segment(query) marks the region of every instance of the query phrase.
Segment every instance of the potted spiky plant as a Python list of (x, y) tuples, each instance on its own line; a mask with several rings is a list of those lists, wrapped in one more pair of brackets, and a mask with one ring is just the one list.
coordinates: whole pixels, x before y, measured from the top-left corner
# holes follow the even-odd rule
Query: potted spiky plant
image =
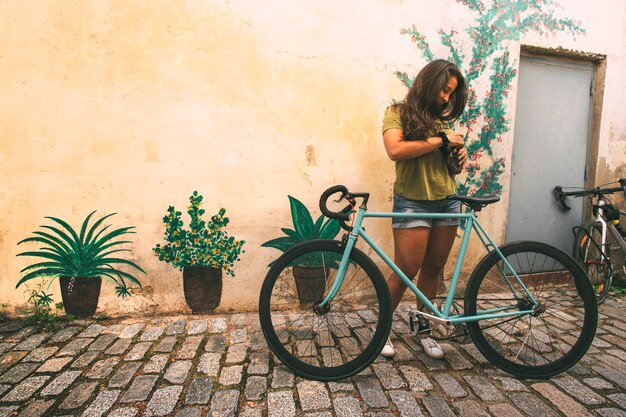
[[(310, 212), (302, 202), (296, 198), (288, 195), (290, 207), (293, 229), (287, 228), (280, 229), (286, 235), (265, 242), (260, 246), (274, 248), (284, 252), (304, 242), (314, 239), (335, 239), (341, 228), (339, 221), (332, 219), (325, 220), (325, 215), (320, 215), (314, 223)], [(328, 257), (323, 267), (321, 257), (299, 257), (298, 264), (291, 265), (295, 279), (297, 292), (301, 303), (305, 304), (318, 301), (325, 288), (325, 280), (328, 275), (328, 268), (338, 268), (339, 258), (328, 263)], [(269, 266), (273, 265), (274, 261)]]
[(141, 287), (141, 283), (130, 273), (118, 268), (123, 265), (146, 274), (144, 270), (132, 261), (119, 257), (119, 253), (130, 252), (130, 249), (124, 249), (119, 246), (131, 242), (126, 240), (115, 240), (122, 236), (133, 233), (134, 226), (120, 228), (109, 231), (110, 225), (103, 226), (104, 221), (117, 213), (112, 213), (99, 219), (89, 227), (90, 220), (96, 211), (92, 211), (85, 219), (78, 233), (64, 220), (54, 217), (45, 217), (57, 224), (39, 226), (46, 231), (38, 230), (33, 232), (34, 236), (21, 240), (18, 245), (26, 243), (38, 243), (42, 245), (39, 250), (20, 253), (16, 256), (24, 256), (42, 258), (43, 262), (34, 263), (22, 269), (23, 276), (17, 284), (16, 288), (28, 281), (37, 278), (48, 277), (59, 279), (65, 313), (78, 317), (85, 317), (93, 315), (97, 307), (101, 287), (102, 277), (109, 279), (115, 284), (117, 296), (124, 298), (132, 294), (125, 280), (127, 280)]
[(231, 221), (225, 215), (226, 210), (222, 207), (208, 222), (201, 219), (206, 211), (200, 207), (204, 198), (195, 190), (189, 198), (190, 205), (187, 211), (190, 218), (189, 228), (185, 229), (181, 218), (182, 213), (171, 206), (167, 209), (167, 214), (163, 219), (165, 230), (165, 245), (157, 244), (153, 249), (159, 260), (170, 263), (183, 271), (183, 288), (186, 302), (194, 313), (212, 312), (220, 304), (222, 285), (222, 272), (234, 277), (233, 263), (239, 260), (239, 255), (243, 252), (242, 247), (245, 242), (228, 235), (223, 228)]

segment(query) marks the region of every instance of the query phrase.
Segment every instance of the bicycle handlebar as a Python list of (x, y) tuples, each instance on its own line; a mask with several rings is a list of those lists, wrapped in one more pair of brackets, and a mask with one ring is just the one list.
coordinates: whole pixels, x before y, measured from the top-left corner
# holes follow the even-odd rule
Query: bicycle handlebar
[(620, 192), (623, 192), (626, 199), (626, 178), (622, 178), (618, 180), (620, 186), (618, 187), (604, 188), (598, 187), (576, 191), (563, 191), (563, 186), (555, 186), (554, 191), (558, 206), (566, 212), (572, 209), (565, 202), (566, 196), (579, 197), (591, 195), (596, 196), (602, 196), (606, 194), (612, 194)]
[[(344, 221), (348, 221), (350, 217), (349, 218), (348, 212), (352, 209), (352, 205), (355, 204), (354, 199), (351, 199), (350, 194), (345, 186), (341, 185), (337, 185), (329, 188), (322, 193), (319, 204), (321, 212), (327, 217), (333, 219)], [(344, 199), (349, 199), (347, 200), (351, 203), (338, 212), (333, 212), (328, 209), (327, 205), (327, 201), (331, 195), (338, 193), (340, 191), (341, 195), (337, 202), (339, 202)]]
[[(356, 198), (363, 198), (363, 204), (366, 205), (369, 198), (369, 193), (350, 193), (345, 185), (336, 185), (329, 188), (323, 192), (320, 198), (319, 206), (322, 213), (329, 218), (339, 220), (342, 228), (348, 231), (353, 229), (345, 223), (350, 220), (350, 214), (356, 204)], [(341, 192), (341, 196), (335, 202), (340, 202), (345, 199), (350, 203), (338, 212), (331, 211), (328, 207), (327, 204), (328, 199), (333, 195)]]

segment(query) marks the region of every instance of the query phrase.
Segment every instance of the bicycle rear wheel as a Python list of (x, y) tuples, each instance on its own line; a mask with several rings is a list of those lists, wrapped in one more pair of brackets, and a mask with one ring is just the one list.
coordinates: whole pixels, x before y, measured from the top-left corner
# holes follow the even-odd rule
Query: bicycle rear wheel
[(602, 303), (608, 294), (613, 278), (613, 270), (610, 257), (611, 253), (610, 248), (603, 247), (602, 238), (602, 227), (600, 223), (596, 222), (589, 222), (577, 230), (573, 251), (573, 256), (581, 265), (585, 270), (594, 290), (596, 297), (598, 303)]
[(547, 378), (565, 371), (579, 361), (591, 345), (596, 329), (598, 315), (596, 302), (591, 286), (582, 269), (570, 256), (555, 247), (537, 242), (515, 242), (499, 247), (500, 251), (525, 285), (520, 285), (497, 253), (492, 252), (484, 257), (473, 272), (468, 284), (465, 300), (465, 314), (469, 316), (479, 314), (515, 312), (533, 309), (533, 304), (524, 287), (538, 303), (532, 314), (487, 319), (468, 323), (469, 333), (478, 350), (492, 363), (503, 370), (521, 378)]
[(391, 328), (391, 304), (388, 288), (378, 267), (362, 252), (355, 248), (351, 252), (349, 265), (343, 283), (335, 297), (323, 308), (318, 307), (335, 281), (338, 267), (344, 248), (340, 242), (329, 240), (317, 240), (298, 245), (281, 256), (270, 269), (262, 286), (259, 303), (259, 314), (262, 331), (270, 348), (281, 362), (296, 374), (305, 378), (326, 381), (343, 379), (356, 374), (373, 362), (382, 349)]

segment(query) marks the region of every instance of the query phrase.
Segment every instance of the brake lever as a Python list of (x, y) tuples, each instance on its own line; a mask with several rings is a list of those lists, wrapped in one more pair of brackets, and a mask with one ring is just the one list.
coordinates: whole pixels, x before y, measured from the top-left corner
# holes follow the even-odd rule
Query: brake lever
[(566, 211), (570, 211), (572, 209), (565, 202), (565, 197), (567, 197), (563, 194), (562, 187), (557, 185), (554, 189), (555, 196), (557, 200), (557, 205), (562, 209)]

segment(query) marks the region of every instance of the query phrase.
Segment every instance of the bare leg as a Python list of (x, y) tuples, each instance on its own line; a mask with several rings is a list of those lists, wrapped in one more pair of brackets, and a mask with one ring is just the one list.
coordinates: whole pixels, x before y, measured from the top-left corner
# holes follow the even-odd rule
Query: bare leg
[[(407, 277), (412, 280), (417, 274), (423, 262), (429, 240), (431, 229), (426, 227), (418, 227), (407, 229), (393, 229), (394, 243), (394, 251), (395, 257), (394, 262)], [(390, 292), (392, 304), (392, 311), (395, 311), (407, 287), (397, 274), (392, 272), (387, 281)]]
[[(419, 273), (417, 286), (429, 300), (436, 296), (438, 288), (440, 272), (445, 265), (454, 242), (456, 236), (457, 226), (442, 226), (432, 228), (429, 237), (426, 252)], [(422, 308), (423, 304), (421, 300), (417, 299), (417, 306), (418, 310)]]

